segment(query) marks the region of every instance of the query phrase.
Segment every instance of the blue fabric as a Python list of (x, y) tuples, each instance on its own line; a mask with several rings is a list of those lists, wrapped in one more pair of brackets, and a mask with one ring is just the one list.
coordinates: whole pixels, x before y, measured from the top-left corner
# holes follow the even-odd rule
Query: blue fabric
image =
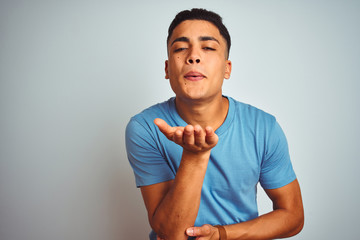
[[(200, 206), (195, 226), (200, 226), (204, 224), (219, 225), (227, 225), (250, 220), (258, 216), (256, 197), (258, 182), (264, 189), (275, 189), (286, 185), (296, 179), (289, 156), (287, 141), (283, 132), (273, 116), (252, 106), (237, 101), (227, 96), (229, 103), (229, 109), (225, 122), (215, 131), (219, 138), (218, 144), (212, 150), (203, 185)], [(175, 107), (175, 97), (167, 101), (153, 106), (134, 116), (130, 121), (126, 129), (126, 143), (128, 158), (134, 171), (137, 187), (149, 185), (174, 179), (181, 160), (182, 148), (169, 140), (161, 133), (153, 122), (154, 118), (162, 118), (171, 126), (186, 126), (187, 124), (178, 114)], [(156, 239), (155, 234), (150, 239)]]

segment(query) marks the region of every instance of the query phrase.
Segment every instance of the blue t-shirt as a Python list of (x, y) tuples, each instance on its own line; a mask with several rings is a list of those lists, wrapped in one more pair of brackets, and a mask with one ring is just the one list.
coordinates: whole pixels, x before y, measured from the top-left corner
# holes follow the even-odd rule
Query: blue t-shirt
[[(289, 156), (288, 146), (284, 133), (273, 116), (252, 106), (237, 101), (227, 96), (229, 103), (229, 107), (227, 116), (224, 122), (215, 132), (219, 138), (217, 145), (212, 149), (202, 189), (200, 206), (196, 220), (195, 226), (200, 226), (204, 224), (219, 225), (227, 225), (250, 220), (258, 216), (258, 209), (256, 200), (257, 186), (258, 181), (264, 189), (275, 189), (286, 185), (296, 179)], [(180, 163), (182, 154), (182, 147), (167, 139), (153, 122), (155, 118), (162, 118), (171, 126), (184, 126), (188, 124), (178, 115), (175, 105), (175, 98), (171, 98), (167, 101), (153, 106), (134, 116), (127, 125), (126, 132), (126, 143), (128, 158), (134, 171), (137, 187), (149, 185), (174, 179)]]

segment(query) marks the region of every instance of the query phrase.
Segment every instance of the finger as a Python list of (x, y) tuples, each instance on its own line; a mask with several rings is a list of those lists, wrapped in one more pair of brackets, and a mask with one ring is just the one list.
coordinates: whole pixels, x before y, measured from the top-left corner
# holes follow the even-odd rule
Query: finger
[(157, 125), (159, 129), (168, 139), (172, 139), (175, 131), (175, 129), (167, 124), (163, 119), (157, 118), (154, 121), (155, 125)]
[(186, 230), (186, 234), (189, 236), (207, 236), (211, 234), (211, 225), (206, 224), (200, 227), (191, 227)]
[(195, 144), (198, 146), (203, 146), (205, 143), (205, 132), (201, 127), (200, 125), (196, 125), (194, 128), (195, 138)]
[(194, 127), (191, 125), (187, 125), (184, 130), (183, 136), (184, 144), (187, 145), (193, 145), (195, 141), (194, 136)]
[(207, 127), (205, 128), (206, 136), (205, 141), (206, 139), (206, 143), (208, 143), (210, 145), (216, 145), (218, 141), (218, 136), (217, 136), (212, 128), (212, 127), (207, 126), (209, 127)]
[(172, 140), (179, 145), (181, 145), (182, 147), (183, 143), (183, 133), (184, 131), (180, 129), (177, 129), (175, 132)]

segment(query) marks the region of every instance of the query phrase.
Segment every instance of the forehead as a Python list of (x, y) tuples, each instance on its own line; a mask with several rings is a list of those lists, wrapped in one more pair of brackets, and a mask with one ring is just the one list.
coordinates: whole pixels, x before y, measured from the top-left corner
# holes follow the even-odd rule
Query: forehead
[(221, 35), (218, 29), (215, 25), (210, 22), (203, 20), (186, 20), (182, 22), (174, 29), (174, 30), (171, 37), (169, 42), (170, 42), (174, 39), (180, 37), (186, 37), (190, 39), (192, 38), (196, 38), (200, 36), (210, 36), (223, 40)]

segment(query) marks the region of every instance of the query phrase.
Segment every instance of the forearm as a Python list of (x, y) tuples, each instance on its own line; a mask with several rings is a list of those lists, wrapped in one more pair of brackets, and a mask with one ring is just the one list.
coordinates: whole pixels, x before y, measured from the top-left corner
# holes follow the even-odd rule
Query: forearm
[(296, 212), (284, 209), (278, 209), (271, 212), (249, 221), (231, 225), (224, 226), (226, 230), (227, 234), (229, 240), (242, 239), (265, 239), (284, 238), (293, 236), (300, 232), (303, 226), (304, 217), (302, 212)]
[(188, 153), (184, 151), (180, 165), (173, 184), (164, 198), (156, 210), (150, 221), (152, 227), (162, 238), (174, 240), (179, 239), (187, 239), (185, 233), (185, 229), (194, 225), (200, 203), (202, 186), (208, 163), (210, 153), (194, 154)]

